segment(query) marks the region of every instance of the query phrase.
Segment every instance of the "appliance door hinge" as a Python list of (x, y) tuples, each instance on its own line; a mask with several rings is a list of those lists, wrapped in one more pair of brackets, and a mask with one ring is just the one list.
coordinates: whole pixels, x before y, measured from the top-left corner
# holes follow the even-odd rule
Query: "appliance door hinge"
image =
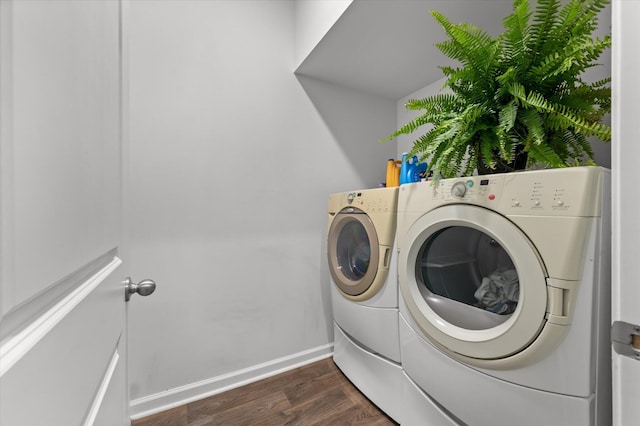
[(640, 361), (640, 326), (620, 321), (617, 321), (613, 323), (611, 330), (611, 336), (613, 348), (618, 354), (632, 358), (636, 360)]

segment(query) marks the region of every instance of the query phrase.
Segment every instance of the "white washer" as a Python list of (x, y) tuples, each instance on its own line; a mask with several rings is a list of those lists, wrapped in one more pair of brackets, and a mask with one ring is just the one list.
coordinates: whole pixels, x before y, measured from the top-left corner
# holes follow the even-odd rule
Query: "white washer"
[[(611, 421), (611, 384), (609, 335), (610, 317), (610, 172), (598, 167), (577, 167), (442, 180), (435, 185), (428, 181), (400, 187), (398, 206), (398, 269), (400, 293), (400, 330), (402, 365), (406, 374), (404, 387), (413, 393), (405, 398), (408, 424), (529, 425), (609, 425)], [(425, 418), (416, 420), (420, 410)]]
[(329, 224), (327, 245), (328, 259), (331, 278), (331, 293), (334, 322), (334, 362), (353, 383), (374, 403), (396, 421), (400, 422), (402, 411), (402, 370), (400, 366), (400, 354), (398, 320), (397, 251), (395, 244), (398, 187), (371, 189), (334, 194), (329, 197)]

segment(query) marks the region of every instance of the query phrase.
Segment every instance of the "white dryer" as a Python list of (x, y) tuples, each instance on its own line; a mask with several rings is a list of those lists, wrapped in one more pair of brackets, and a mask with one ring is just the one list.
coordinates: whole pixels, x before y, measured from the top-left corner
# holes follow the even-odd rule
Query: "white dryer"
[(334, 321), (334, 362), (343, 372), (367, 397), (392, 418), (400, 423), (401, 407), (402, 370), (400, 366), (400, 354), (398, 320), (397, 251), (395, 244), (396, 230), (396, 214), (398, 187), (370, 189), (330, 195), (328, 208), (329, 220), (327, 246), (328, 260), (331, 279), (331, 296)]
[(610, 172), (598, 167), (577, 167), (441, 180), (435, 185), (429, 182), (404, 185), (400, 188), (398, 204), (398, 267), (400, 294), (400, 336), (408, 424), (527, 425), (609, 425), (611, 421), (611, 385), (609, 333), (610, 319)]

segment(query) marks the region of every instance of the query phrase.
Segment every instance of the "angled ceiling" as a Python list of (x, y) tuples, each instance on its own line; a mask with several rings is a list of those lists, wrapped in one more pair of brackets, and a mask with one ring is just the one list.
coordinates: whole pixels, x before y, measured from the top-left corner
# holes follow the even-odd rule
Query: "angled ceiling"
[(502, 18), (511, 12), (512, 4), (511, 0), (354, 0), (330, 30), (298, 67), (296, 73), (387, 98), (397, 100), (443, 77), (438, 66), (453, 64), (434, 47), (434, 43), (447, 39), (445, 33), (429, 12), (433, 9), (442, 13), (453, 22), (467, 22), (477, 25), (494, 36), (502, 31)]

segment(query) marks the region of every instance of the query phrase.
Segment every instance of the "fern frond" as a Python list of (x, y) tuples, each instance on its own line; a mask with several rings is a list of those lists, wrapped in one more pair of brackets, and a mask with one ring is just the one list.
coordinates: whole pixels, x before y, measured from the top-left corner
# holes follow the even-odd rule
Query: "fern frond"
[(464, 109), (464, 103), (459, 100), (455, 95), (447, 93), (443, 93), (420, 99), (409, 99), (405, 105), (407, 110), (425, 110), (433, 112), (455, 111)]
[(521, 112), (520, 117), (521, 122), (527, 130), (528, 142), (530, 143), (525, 143), (525, 149), (529, 149), (531, 144), (540, 145), (546, 142), (545, 134), (546, 135), (543, 116), (539, 112), (534, 109), (527, 109)]
[(384, 142), (389, 141), (401, 135), (405, 134), (409, 134), (413, 132), (418, 128), (424, 125), (431, 123), (430, 117), (430, 113), (425, 113), (419, 117), (415, 118), (404, 125), (390, 135), (380, 140), (380, 142)]
[(512, 64), (511, 69), (526, 69), (526, 64), (530, 55), (529, 45), (530, 31), (528, 24), (531, 14), (529, 10), (529, 4), (526, 0), (514, 3), (514, 12), (503, 19), (503, 23), (505, 30), (499, 38), (501, 45), (501, 62)]
[[(533, 16), (533, 22), (531, 26), (530, 51), (535, 52), (539, 52), (541, 46), (545, 45), (552, 29), (555, 24), (556, 18), (560, 4), (558, 0), (538, 0), (534, 15)], [(530, 59), (535, 62), (535, 57)]]
[(485, 136), (478, 139), (479, 146), (478, 151), (482, 157), (482, 161), (486, 164), (485, 165), (492, 169), (496, 168), (496, 160), (494, 156), (494, 152), (499, 148), (497, 141)]
[(499, 126), (503, 131), (507, 132), (511, 130), (515, 122), (518, 110), (517, 104), (513, 101), (503, 107), (499, 112)]
[(479, 72), (486, 72), (493, 61), (498, 47), (497, 42), (487, 33), (474, 25), (468, 24), (453, 24), (443, 15), (436, 11), (431, 11), (432, 15), (438, 21), (450, 38), (451, 39), (434, 45), (443, 53), (449, 57), (457, 60), (465, 65), (470, 66)]
[(557, 168), (566, 166), (566, 164), (549, 146), (545, 145), (538, 145), (532, 144), (528, 150), (528, 153), (530, 161), (535, 162), (547, 164)]
[(589, 143), (583, 134), (571, 132), (571, 131), (566, 130), (558, 134), (562, 144), (567, 147), (568, 152), (567, 157), (574, 158), (584, 158), (585, 156), (591, 160), (593, 157), (593, 152)]

